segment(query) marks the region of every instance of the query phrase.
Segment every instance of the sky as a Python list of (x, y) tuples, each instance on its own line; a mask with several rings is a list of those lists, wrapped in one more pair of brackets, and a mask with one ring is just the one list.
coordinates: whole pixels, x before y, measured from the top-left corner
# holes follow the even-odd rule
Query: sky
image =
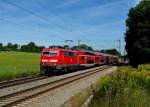
[(74, 41), (72, 45), (77, 45), (77, 41), (80, 40), (80, 43), (84, 43), (90, 45), (95, 49), (109, 49), (114, 48), (118, 49), (119, 45), (118, 40), (121, 40), (121, 49), (123, 53), (125, 43), (124, 40), (124, 34), (126, 30), (125, 22), (129, 9), (139, 3), (139, 0), (0, 0), (0, 42), (6, 44), (9, 42), (21, 44), (25, 44), (31, 41), (35, 42), (36, 44), (41, 46), (58, 45), (64, 45), (64, 40), (72, 40)]

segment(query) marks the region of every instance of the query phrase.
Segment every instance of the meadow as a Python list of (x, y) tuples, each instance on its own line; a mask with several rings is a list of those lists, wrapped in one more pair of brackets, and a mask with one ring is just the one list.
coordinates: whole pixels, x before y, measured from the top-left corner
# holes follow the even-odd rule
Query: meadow
[(140, 65), (137, 69), (130, 67), (120, 67), (117, 72), (116, 72), (111, 75), (107, 76), (103, 78), (98, 82), (96, 91), (94, 93), (94, 98), (90, 107), (150, 107), (150, 69), (150, 65)]
[(32, 76), (38, 76), (40, 73), (40, 65), (39, 67), (40, 61), (40, 53), (34, 53), (18, 52), (0, 52), (0, 81), (4, 80), (8, 80), (13, 79)]

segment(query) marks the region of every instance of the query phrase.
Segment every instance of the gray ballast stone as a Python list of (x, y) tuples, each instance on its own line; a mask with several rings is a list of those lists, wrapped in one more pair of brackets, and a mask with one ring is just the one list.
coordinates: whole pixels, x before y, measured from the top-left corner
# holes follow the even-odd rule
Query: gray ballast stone
[(99, 72), (88, 77), (83, 78), (79, 80), (73, 82), (69, 84), (63, 86), (59, 88), (46, 93), (34, 98), (22, 103), (16, 106), (19, 107), (59, 107), (67, 101), (78, 93), (82, 91), (91, 86), (91, 85), (96, 83), (99, 79), (100, 78), (117, 70), (117, 67), (113, 67), (111, 68), (110, 68), (106, 70)]

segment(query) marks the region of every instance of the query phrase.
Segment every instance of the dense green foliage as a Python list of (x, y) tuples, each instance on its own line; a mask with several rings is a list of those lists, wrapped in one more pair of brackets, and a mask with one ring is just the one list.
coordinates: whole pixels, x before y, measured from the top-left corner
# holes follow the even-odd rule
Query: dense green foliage
[(136, 67), (138, 64), (149, 63), (150, 61), (150, 1), (148, 0), (142, 0), (139, 5), (138, 5), (135, 7), (130, 9), (128, 16), (128, 19), (126, 21), (127, 28), (125, 40), (126, 42), (126, 46), (127, 54), (129, 58), (130, 62), (130, 64)]
[(101, 50), (100, 52), (108, 54), (120, 56), (121, 54), (115, 49), (109, 49), (107, 50)]
[(33, 42), (31, 42), (26, 45), (22, 45), (21, 47), (21, 51), (24, 52), (40, 52), (40, 48)]
[(9, 42), (5, 47), (1, 42), (0, 45), (0, 51), (11, 51), (9, 50), (17, 51), (19, 46), (18, 44), (13, 44)]
[(1, 42), (0, 44), (0, 50), (4, 49), (3, 48), (3, 44)]
[(74, 46), (71, 48), (75, 50), (79, 49), (83, 49), (93, 51), (93, 48), (92, 47), (85, 44), (82, 44), (78, 46)]
[(150, 107), (150, 74), (150, 66), (148, 65), (141, 65), (136, 69), (129, 67), (123, 67), (119, 68), (117, 72), (116, 72), (111, 75), (105, 77), (100, 80), (100, 85), (97, 92), (95, 92), (94, 99), (92, 103), (91, 107)]
[[(85, 44), (82, 44), (78, 46), (73, 46), (72, 49), (75, 50), (79, 49), (83, 49), (95, 52), (98, 52), (106, 54), (115, 55), (120, 56), (122, 54), (120, 53), (115, 49), (99, 50), (94, 50), (92, 47)], [(67, 47), (67, 46), (66, 45), (66, 47)]]
[(17, 78), (25, 77), (30, 76), (34, 76), (39, 75), (40, 71), (39, 67), (41, 66), (39, 66), (40, 60), (40, 54), (38, 53), (33, 53), (17, 52), (0, 52), (0, 81), (3, 80), (7, 80)]
[(13, 44), (9, 42), (8, 44), (4, 46), (1, 42), (0, 45), (0, 51), (16, 51), (29, 52), (40, 52), (40, 49), (45, 47), (41, 46), (37, 46), (34, 42), (29, 42), (28, 44), (24, 45)]

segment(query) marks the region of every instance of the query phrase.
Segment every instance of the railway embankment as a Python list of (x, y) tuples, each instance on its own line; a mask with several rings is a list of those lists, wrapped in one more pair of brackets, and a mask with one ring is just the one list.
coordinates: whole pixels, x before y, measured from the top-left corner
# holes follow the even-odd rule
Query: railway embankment
[(113, 67), (111, 68), (110, 68), (96, 75), (95, 75), (94, 79), (95, 78), (94, 82), (92, 83), (88, 86), (72, 97), (64, 103), (61, 107), (88, 107), (91, 103), (92, 100), (94, 96), (94, 94), (98, 88), (101, 83), (101, 78), (105, 77), (106, 75), (110, 75), (114, 72), (118, 70), (116, 69), (119, 67)]
[[(96, 82), (99, 78), (100, 77), (102, 77), (115, 71), (116, 71), (117, 67), (113, 67), (109, 66), (109, 68), (105, 66), (106, 67), (102, 66), (104, 67), (99, 67), (81, 71), (81, 72), (70, 73), (70, 74), (60, 76), (56, 77), (48, 78), (52, 81), (54, 81), (54, 78), (61, 79), (59, 78), (69, 77), (69, 79), (61, 80), (63, 81), (56, 82), (46, 87), (52, 87), (52, 89), (51, 90), (36, 96), (36, 97), (31, 98), (17, 104), (16, 106), (21, 107), (54, 107), (58, 107), (62, 105), (78, 93), (85, 89), (86, 89)], [(28, 91), (30, 92), (23, 95), (20, 95), (16, 94), (16, 96), (14, 98), (17, 99), (21, 97), (27, 96), (35, 91), (40, 90), (42, 90), (37, 88), (36, 90)], [(13, 98), (11, 95), (10, 100), (9, 98), (5, 98), (3, 104), (8, 103), (10, 102), (6, 102), (15, 100)], [(82, 75), (77, 75), (80, 74), (81, 73), (82, 71)], [(5, 99), (7, 99), (9, 100), (5, 101)], [(71, 74), (72, 76), (71, 78), (70, 79)], [(76, 75), (77, 76), (74, 76), (72, 75)], [(49, 80), (44, 80), (47, 81)], [(36, 82), (35, 84), (37, 84)]]

